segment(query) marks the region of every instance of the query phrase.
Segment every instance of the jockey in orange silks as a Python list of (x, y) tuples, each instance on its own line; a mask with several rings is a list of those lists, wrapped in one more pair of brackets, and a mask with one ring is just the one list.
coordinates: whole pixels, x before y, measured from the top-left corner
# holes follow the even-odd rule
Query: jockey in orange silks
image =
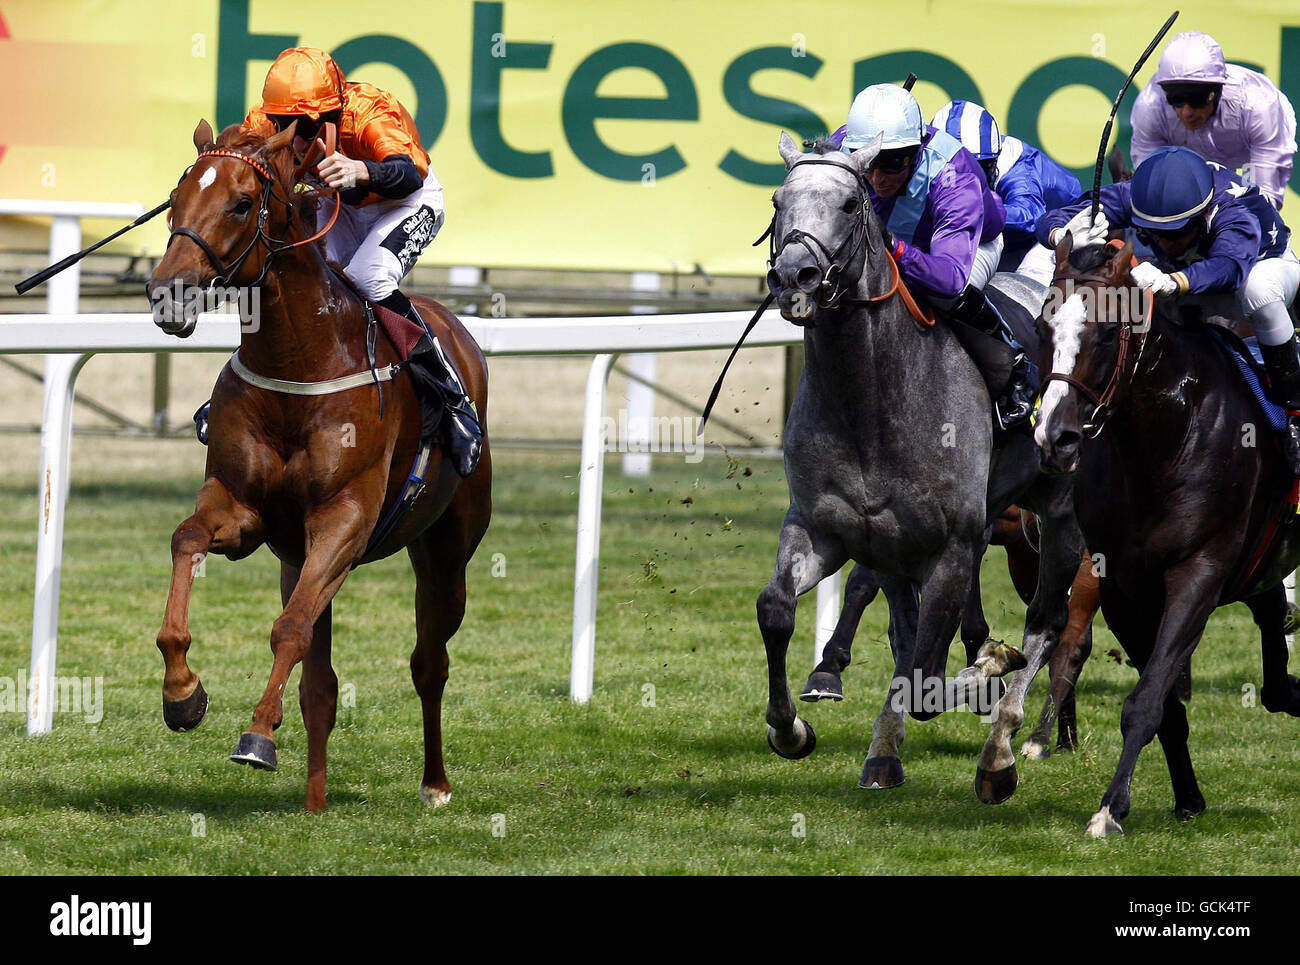
[[(338, 130), (338, 150), (320, 162), (317, 171), (327, 185), (340, 191), (343, 204), (335, 227), (325, 236), (327, 257), (344, 266), (350, 279), (369, 299), (419, 323), (427, 334), (412, 354), (413, 377), (434, 387), (443, 398), (448, 416), (443, 422), (444, 443), (460, 475), (473, 473), (482, 447), (482, 430), (463, 384), (438, 341), (398, 285), (442, 227), (445, 217), (443, 188), (433, 172), (411, 115), (393, 95), (372, 85), (347, 81), (329, 54), (316, 48), (296, 47), (281, 52), (268, 72), (260, 104), (249, 112), (243, 127), (266, 137), (297, 122), (294, 151), (305, 155), (322, 125), (333, 122)], [(324, 227), (326, 213), (322, 210), (319, 227)]]

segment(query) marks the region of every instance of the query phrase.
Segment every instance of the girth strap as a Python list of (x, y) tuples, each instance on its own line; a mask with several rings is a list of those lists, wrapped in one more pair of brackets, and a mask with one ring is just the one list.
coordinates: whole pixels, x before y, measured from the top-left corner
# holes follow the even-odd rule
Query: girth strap
[(381, 367), (330, 380), (314, 382), (301, 382), (272, 378), (255, 374), (242, 363), (237, 350), (228, 360), (232, 370), (247, 383), (266, 390), (301, 396), (321, 396), (391, 380), (402, 367), (401, 363)]

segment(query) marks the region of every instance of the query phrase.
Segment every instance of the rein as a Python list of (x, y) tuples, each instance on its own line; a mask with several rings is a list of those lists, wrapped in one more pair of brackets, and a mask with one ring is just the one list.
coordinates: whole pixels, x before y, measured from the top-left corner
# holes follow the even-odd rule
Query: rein
[[(1093, 405), (1093, 410), (1080, 428), (1085, 438), (1094, 438), (1100, 434), (1112, 410), (1112, 404), (1122, 382), (1135, 373), (1146, 343), (1145, 332), (1149, 331), (1154, 305), (1154, 295), (1149, 293), (1141, 321), (1143, 334), (1133, 357), (1133, 372), (1127, 372), (1127, 365), (1135, 336), (1134, 323), (1128, 318), (1119, 323), (1118, 345), (1116, 359), (1109, 376), (1100, 393), (1070, 374), (1051, 372), (1044, 379), (1040, 387), (1040, 396), (1051, 381), (1061, 381), (1076, 390)], [(1071, 276), (1069, 280), (1079, 282), (1095, 282), (1108, 289), (1113, 288), (1112, 279), (1094, 272)], [(1117, 250), (1122, 248), (1122, 243), (1112, 240), (1107, 246)], [(1130, 266), (1136, 266), (1138, 262), (1136, 258), (1130, 258)]]

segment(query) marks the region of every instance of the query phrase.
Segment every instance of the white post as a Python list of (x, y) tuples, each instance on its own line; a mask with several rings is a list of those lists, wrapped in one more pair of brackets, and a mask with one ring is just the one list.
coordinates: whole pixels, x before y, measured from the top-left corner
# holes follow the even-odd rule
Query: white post
[(841, 607), (842, 569), (824, 577), (817, 587), (816, 594), (816, 615), (813, 666), (816, 667), (822, 660), (825, 647), (833, 634)]
[(570, 695), (574, 703), (588, 703), (593, 692), (600, 531), (605, 442), (605, 408), (608, 376), (617, 355), (611, 354), (595, 355), (587, 380), (582, 443), (576, 548)]
[[(626, 438), (622, 441), (626, 446), (622, 461), (623, 475), (635, 477), (649, 476), (652, 466), (650, 428), (654, 417), (655, 401), (653, 389), (642, 383), (629, 378), (626, 391)], [(626, 367), (641, 378), (654, 382), (656, 371), (656, 355), (636, 352), (627, 356), (625, 360)], [(660, 287), (660, 274), (653, 272), (632, 272), (631, 287), (634, 291), (658, 291)], [(632, 314), (650, 314), (656, 311), (655, 306), (633, 305), (629, 308)]]
[[(30, 676), (28, 683), (28, 735), (47, 734), (52, 728), (54, 676), (56, 664), (63, 528), (68, 493), (72, 422), (73, 386), (77, 374), (88, 355), (46, 355), (44, 383), (44, 409), (41, 442), (41, 469), (38, 484), (38, 536)], [(70, 314), (78, 312), (79, 264), (53, 277), (47, 285), (47, 313)], [(76, 216), (60, 215), (53, 218), (50, 237), (50, 258), (52, 263), (81, 249), (81, 224)]]
[[(1293, 571), (1285, 577), (1284, 584), (1287, 600), (1289, 604), (1295, 604), (1296, 600), (1296, 572)], [(1289, 651), (1294, 652), (1294, 635), (1288, 634), (1286, 640)]]
[[(448, 279), (449, 286), (462, 287), (473, 287), (481, 284), (483, 272), (481, 268), (469, 266), (453, 266), (449, 268)], [(483, 314), (482, 307), (474, 303), (467, 303), (465, 307), (465, 314), (474, 314), (479, 315)]]

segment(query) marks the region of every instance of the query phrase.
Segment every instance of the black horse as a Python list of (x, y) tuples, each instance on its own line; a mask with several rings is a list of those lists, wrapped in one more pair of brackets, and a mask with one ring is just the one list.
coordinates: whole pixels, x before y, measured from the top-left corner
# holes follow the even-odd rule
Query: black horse
[(1036, 435), (1047, 466), (1061, 472), (1077, 471), (1076, 510), (1089, 549), (1105, 561), (1100, 590), (1102, 613), (1141, 675), (1122, 711), (1123, 750), (1115, 776), (1087, 830), (1096, 837), (1119, 832), (1130, 807), (1130, 783), (1140, 750), (1158, 734), (1169, 767), (1178, 818), (1185, 819), (1206, 809), (1189, 756), (1187, 713), (1173, 691), (1177, 675), (1197, 645), (1214, 608), (1233, 602), (1246, 602), (1261, 632), (1264, 680), (1261, 697), (1267, 710), (1300, 716), (1300, 681), (1288, 674), (1283, 622), (1287, 605), (1280, 579), (1300, 561), (1300, 526), (1282, 523), (1283, 498), (1291, 483), (1278, 445), (1266, 436), (1246, 443), (1253, 426), (1263, 431), (1263, 412), (1221, 351), (1211, 328), (1194, 305), (1142, 296), (1131, 281), (1132, 246), (1085, 249), (1073, 257), (1068, 238), (1057, 249), (1057, 274), (1040, 325), (1056, 351)]

